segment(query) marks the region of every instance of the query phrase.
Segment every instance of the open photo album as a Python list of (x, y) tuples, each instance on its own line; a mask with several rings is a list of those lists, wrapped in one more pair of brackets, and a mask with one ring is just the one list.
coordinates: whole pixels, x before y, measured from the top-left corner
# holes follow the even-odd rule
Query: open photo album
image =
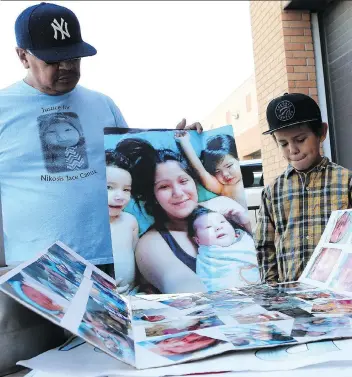
[[(0, 278), (0, 289), (17, 301), (113, 357), (139, 369), (170, 365), (204, 358), (224, 352), (292, 345), (328, 339), (352, 338), (351, 316), (352, 312), (352, 292), (349, 279), (351, 248), (349, 244), (351, 232), (347, 218), (352, 214), (351, 210), (333, 212), (320, 242), (299, 281), (274, 285), (257, 284), (200, 293), (159, 294), (127, 296), (117, 293), (117, 282), (99, 270), (61, 242), (57, 242), (31, 260), (20, 265)], [(340, 250), (336, 253), (325, 250)]]

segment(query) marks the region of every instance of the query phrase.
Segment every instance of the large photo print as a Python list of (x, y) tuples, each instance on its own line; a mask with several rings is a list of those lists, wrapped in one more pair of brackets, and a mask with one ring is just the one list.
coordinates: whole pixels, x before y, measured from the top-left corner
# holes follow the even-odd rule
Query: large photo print
[(231, 125), (199, 134), (195, 131), (122, 129), (110, 128), (105, 129), (106, 174), (109, 212), (116, 279), (131, 289), (137, 286), (140, 292), (155, 293), (203, 292), (260, 283), (260, 279), (239, 161)]

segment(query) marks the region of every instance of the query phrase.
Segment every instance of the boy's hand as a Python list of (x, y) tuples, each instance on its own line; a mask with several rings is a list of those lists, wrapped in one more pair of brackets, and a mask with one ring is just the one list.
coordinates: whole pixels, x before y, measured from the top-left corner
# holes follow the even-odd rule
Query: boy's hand
[(188, 143), (190, 143), (190, 135), (187, 131), (183, 130), (178, 130), (180, 131), (176, 131), (174, 135), (176, 141), (180, 142), (181, 145)]
[(176, 126), (176, 129), (181, 130), (195, 130), (199, 133), (201, 133), (203, 132), (203, 128), (201, 124), (198, 122), (196, 122), (190, 125), (186, 125), (186, 120), (184, 117), (181, 122)]

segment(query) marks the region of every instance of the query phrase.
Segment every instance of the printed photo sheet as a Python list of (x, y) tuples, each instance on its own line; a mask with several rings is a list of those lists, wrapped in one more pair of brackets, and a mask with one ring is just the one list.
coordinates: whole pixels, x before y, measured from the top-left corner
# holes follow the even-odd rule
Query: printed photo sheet
[(19, 266), (1, 278), (0, 289), (24, 305), (66, 329), (111, 356), (139, 369), (171, 365), (200, 359), (230, 351), (242, 351), (250, 349), (265, 349), (280, 346), (291, 346), (328, 339), (352, 338), (350, 311), (352, 300), (349, 295), (303, 282), (296, 282), (274, 285), (254, 285), (205, 293), (125, 296), (116, 293), (116, 282), (84, 260), (63, 244), (59, 242), (50, 247), (36, 258)]
[[(314, 285), (323, 289), (327, 289), (347, 295), (352, 295), (352, 210), (342, 210), (338, 211), (334, 211), (331, 216), (322, 237), (303, 273), (299, 281)], [(352, 304), (346, 301), (338, 303), (339, 308), (343, 307), (345, 313), (352, 313)], [(336, 309), (335, 305), (331, 303), (332, 304), (327, 306), (326, 312), (335, 313), (342, 309)], [(323, 306), (314, 310), (325, 310)]]

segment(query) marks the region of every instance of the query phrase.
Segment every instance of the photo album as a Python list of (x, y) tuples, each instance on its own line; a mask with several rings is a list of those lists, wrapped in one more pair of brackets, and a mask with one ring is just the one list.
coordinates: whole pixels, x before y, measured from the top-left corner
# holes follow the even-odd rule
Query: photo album
[[(200, 293), (158, 294), (138, 294), (134, 296), (118, 295), (116, 282), (61, 243), (57, 242), (33, 259), (20, 265), (0, 278), (0, 289), (17, 301), (113, 357), (139, 369), (170, 365), (204, 358), (229, 351), (239, 351), (281, 346), (289, 346), (326, 339), (352, 338), (351, 316), (352, 312), (352, 293), (347, 274), (350, 252), (348, 245), (351, 233), (345, 219), (352, 214), (351, 210), (334, 212), (319, 244), (300, 281), (275, 285), (257, 284)], [(327, 256), (332, 249), (340, 250), (339, 255)], [(330, 240), (337, 241), (333, 246)]]

